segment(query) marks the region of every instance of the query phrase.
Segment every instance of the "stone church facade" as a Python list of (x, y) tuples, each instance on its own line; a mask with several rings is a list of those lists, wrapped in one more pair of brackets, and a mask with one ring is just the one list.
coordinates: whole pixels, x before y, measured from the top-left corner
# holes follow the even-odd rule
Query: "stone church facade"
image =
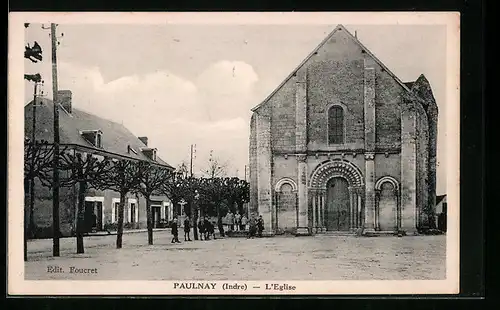
[(422, 74), (415, 82), (402, 82), (351, 34), (340, 24), (264, 101), (252, 110), (250, 141), (250, 213), (263, 215), (266, 234), (289, 232), (306, 235), (326, 232), (403, 233), (412, 234), (432, 225), (434, 221), (432, 214), (435, 205), (436, 171), (437, 107), (429, 82)]

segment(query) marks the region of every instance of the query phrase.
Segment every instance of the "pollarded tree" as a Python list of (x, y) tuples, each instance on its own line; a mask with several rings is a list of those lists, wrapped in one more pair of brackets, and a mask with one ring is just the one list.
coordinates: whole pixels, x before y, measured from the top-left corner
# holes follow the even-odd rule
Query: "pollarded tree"
[(61, 170), (71, 172), (68, 176), (60, 180), (60, 187), (70, 187), (78, 184), (78, 195), (77, 214), (76, 229), (77, 253), (84, 253), (84, 245), (83, 234), (87, 231), (85, 223), (85, 196), (89, 187), (93, 187), (93, 184), (100, 184), (100, 178), (105, 177), (111, 168), (110, 160), (101, 156), (96, 156), (89, 153), (83, 154), (77, 151), (72, 152), (64, 152), (60, 158)]
[(201, 179), (200, 190), (200, 197), (202, 197), (202, 202), (206, 209), (206, 211), (209, 215), (214, 214), (217, 218), (218, 226), (221, 236), (225, 236), (224, 231), (222, 224), (222, 217), (221, 206), (225, 196), (226, 187), (225, 184), (226, 183), (225, 178), (214, 177), (216, 178), (205, 178)]
[[(24, 260), (27, 261), (27, 240), (29, 234), (33, 235), (35, 230), (34, 211), (35, 189), (34, 191), (35, 179), (38, 179), (43, 185), (48, 186), (50, 185), (50, 176), (52, 169), (52, 162), (54, 151), (53, 146), (45, 141), (32, 141), (29, 139), (25, 139), (24, 146), (24, 193), (30, 193), (29, 212), (25, 211), (24, 236)], [(29, 221), (25, 219), (29, 214)]]
[(148, 162), (141, 162), (138, 164), (139, 172), (139, 182), (137, 185), (136, 191), (143, 195), (146, 200), (147, 223), (148, 237), (148, 244), (151, 245), (153, 244), (153, 222), (151, 206), (151, 196), (155, 193), (161, 192), (162, 188), (165, 183), (169, 182), (171, 176), (171, 172), (165, 168), (160, 166), (154, 165)]
[[(199, 188), (199, 180), (193, 177), (190, 177), (183, 173), (182, 169), (174, 172), (170, 170), (167, 180), (162, 185), (161, 192), (169, 198), (175, 210), (176, 210), (179, 203), (183, 200), (189, 204), (190, 208), (186, 209), (186, 213), (193, 219), (193, 224), (197, 224), (198, 206), (196, 202), (197, 195)], [(195, 240), (198, 240), (198, 232), (196, 228), (193, 232)], [(177, 211), (175, 211), (174, 215), (177, 215)]]
[(31, 196), (30, 215), (30, 231), (32, 232), (34, 224), (33, 219), (33, 205), (34, 197), (33, 180), (38, 179), (44, 186), (50, 186), (50, 174), (52, 170), (52, 162), (54, 151), (54, 149), (52, 145), (45, 141), (32, 141), (26, 138), (24, 145), (24, 189), (26, 193), (30, 191)]
[(100, 178), (92, 182), (94, 187), (101, 190), (112, 190), (120, 194), (120, 200), (118, 208), (118, 217), (117, 234), (116, 245), (117, 249), (122, 248), (123, 233), (124, 215), (125, 201), (127, 194), (133, 192), (138, 188), (141, 179), (140, 177), (141, 169), (139, 169), (139, 162), (125, 159), (112, 159), (110, 169), (107, 169), (106, 173)]
[(240, 214), (243, 214), (243, 205), (248, 202), (250, 197), (249, 192), (249, 183), (236, 177), (226, 178), (225, 183), (225, 197), (232, 212), (237, 211), (232, 209), (236, 204), (237, 210)]

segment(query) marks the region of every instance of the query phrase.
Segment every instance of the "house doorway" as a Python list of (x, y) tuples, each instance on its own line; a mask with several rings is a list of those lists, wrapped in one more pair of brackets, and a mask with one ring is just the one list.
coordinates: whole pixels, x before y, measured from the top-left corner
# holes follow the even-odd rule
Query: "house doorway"
[(348, 183), (344, 178), (336, 177), (331, 179), (327, 183), (327, 197), (325, 215), (325, 222), (327, 231), (348, 231), (350, 227), (349, 223), (350, 219), (350, 203)]
[(151, 206), (152, 215), (153, 227), (153, 228), (157, 228), (160, 227), (161, 217), (161, 206), (155, 206)]
[(101, 201), (85, 201), (84, 221), (85, 225), (85, 232), (102, 231), (103, 229), (102, 204)]

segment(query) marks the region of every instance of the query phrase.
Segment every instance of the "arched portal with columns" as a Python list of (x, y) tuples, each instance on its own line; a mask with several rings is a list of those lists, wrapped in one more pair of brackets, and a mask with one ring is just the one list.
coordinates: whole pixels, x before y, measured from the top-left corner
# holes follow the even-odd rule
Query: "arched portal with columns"
[(314, 233), (330, 230), (348, 230), (352, 231), (361, 226), (364, 220), (363, 210), (364, 198), (364, 186), (362, 172), (352, 163), (345, 160), (328, 160), (318, 165), (311, 174), (309, 185), (310, 208), (312, 215), (310, 218), (310, 227)]
[(399, 231), (401, 227), (401, 215), (399, 182), (395, 178), (388, 176), (383, 176), (375, 184), (375, 190), (376, 194), (375, 203), (375, 230), (380, 231)]
[(290, 232), (294, 232), (298, 226), (298, 187), (296, 183), (293, 179), (284, 177), (278, 181), (275, 186), (275, 213), (273, 217), (273, 228), (276, 233)]

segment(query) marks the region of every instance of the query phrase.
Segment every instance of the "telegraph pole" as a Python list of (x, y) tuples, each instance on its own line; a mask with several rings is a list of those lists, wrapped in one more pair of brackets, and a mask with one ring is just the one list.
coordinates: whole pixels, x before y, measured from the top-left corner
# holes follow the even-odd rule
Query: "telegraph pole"
[(190, 149), (190, 176), (193, 177), (193, 157), (195, 157), (196, 149), (196, 144), (191, 144)]
[(193, 144), (191, 144), (190, 149), (190, 175), (192, 178), (193, 174)]
[[(34, 90), (32, 108), (32, 135), (31, 139), (32, 147), (35, 148), (36, 138), (36, 111), (38, 91), (38, 86), (40, 82), (34, 82)], [(30, 180), (30, 207), (29, 214), (30, 218), (29, 225), (29, 231), (32, 237), (33, 236), (34, 226), (34, 211), (35, 189), (35, 181), (32, 173)], [(35, 163), (35, 156), (32, 156), (31, 169), (34, 169)], [(43, 80), (41, 82), (43, 85)]]
[(51, 23), (51, 28), (52, 62), (53, 101), (54, 135), (54, 139), (53, 144), (54, 148), (53, 169), (53, 226), (53, 256), (56, 257), (60, 256), (60, 242), (59, 238), (60, 230), (59, 205), (59, 152), (59, 112), (58, 89), (57, 62), (57, 58), (56, 54), (57, 50), (56, 23)]

